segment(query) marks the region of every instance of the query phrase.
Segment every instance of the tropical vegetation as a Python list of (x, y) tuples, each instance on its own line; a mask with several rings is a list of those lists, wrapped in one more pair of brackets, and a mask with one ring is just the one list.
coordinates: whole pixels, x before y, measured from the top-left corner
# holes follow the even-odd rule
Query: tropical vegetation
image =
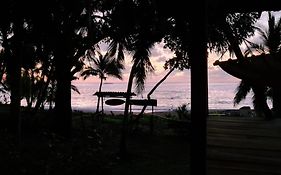
[[(81, 74), (84, 78), (84, 80), (88, 78), (90, 76), (98, 76), (100, 79), (100, 83), (98, 91), (99, 93), (102, 92), (102, 86), (104, 81), (106, 80), (107, 76), (111, 76), (120, 79), (122, 79), (122, 72), (121, 72), (124, 67), (120, 61), (120, 60), (115, 58), (110, 52), (108, 52), (104, 55), (102, 55), (99, 51), (95, 51), (98, 53), (94, 54), (90, 51), (87, 55), (90, 62), (88, 63), (91, 64), (92, 62), (92, 65), (86, 66)], [(99, 109), (101, 96), (98, 96), (97, 106), (96, 111), (96, 113), (100, 112)]]
[[(273, 99), (273, 107), (275, 114), (278, 114), (277, 109), (279, 109), (278, 105), (278, 93), (279, 91), (277, 87), (265, 86), (248, 82), (242, 79), (239, 86), (237, 88), (236, 93), (234, 99), (234, 105), (239, 104), (242, 100), (246, 98), (247, 95), (252, 89), (253, 93), (253, 104), (257, 114), (260, 116), (264, 117), (268, 120), (272, 118), (272, 113), (267, 103), (268, 98)], [(261, 27), (256, 27), (262, 42), (260, 44), (256, 43), (248, 42), (249, 46), (245, 53), (246, 56), (250, 55), (251, 56), (256, 55), (269, 54), (273, 56), (267, 59), (279, 59), (280, 54), (281, 38), (281, 17), (276, 22), (275, 16), (270, 12), (268, 12), (268, 23), (267, 28)], [(275, 92), (275, 95), (272, 93)]]
[[(71, 89), (80, 92), (70, 84), (81, 70), (86, 77), (90, 75), (98, 75), (100, 82), (100, 92), (107, 73), (121, 79), (122, 64), (125, 58), (124, 51), (130, 55), (132, 65), (128, 80), (127, 91), (129, 95), (133, 90), (133, 83), (138, 94), (142, 92), (148, 73), (153, 72), (154, 68), (150, 59), (150, 52), (155, 44), (163, 41), (166, 47), (176, 54), (176, 58), (167, 62), (167, 67), (171, 70), (202, 66), (189, 60), (190, 56), (194, 57), (198, 48), (194, 48), (197, 39), (192, 32), (197, 18), (190, 18), (191, 13), (185, 13), (185, 3), (181, 2), (169, 4), (155, 0), (115, 0), (111, 1), (87, 0), (62, 1), (50, 0), (32, 1), (9, 1), (9, 6), (1, 6), (0, 13), (0, 32), (1, 46), (0, 65), (1, 91), (10, 91), (10, 119), (7, 129), (18, 136), (20, 143), (22, 136), (22, 116), (21, 101), (23, 97), (30, 108), (32, 103), (36, 100), (35, 111), (41, 107), (44, 103), (48, 102), (51, 108), (55, 105), (50, 112), (51, 131), (71, 140), (72, 132), (72, 124)], [(224, 53), (228, 50), (233, 51), (239, 59), (243, 59), (239, 45), (248, 37), (254, 34), (253, 24), (260, 17), (260, 13), (236, 13), (222, 14), (216, 11), (211, 11), (207, 22), (206, 43), (209, 51)], [(129, 106), (130, 96), (126, 97), (120, 148), (121, 156), (126, 157), (127, 149)], [(99, 42), (106, 42), (110, 47), (104, 56), (98, 50)], [(85, 58), (90, 58), (91, 67), (85, 67)], [(169, 8), (178, 9), (174, 11)], [(112, 66), (113, 62), (117, 67)]]

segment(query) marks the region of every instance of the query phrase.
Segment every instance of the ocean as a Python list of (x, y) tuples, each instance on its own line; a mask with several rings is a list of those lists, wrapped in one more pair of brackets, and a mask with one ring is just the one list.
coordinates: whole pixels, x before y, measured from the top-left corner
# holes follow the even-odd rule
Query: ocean
[[(167, 111), (177, 109), (180, 105), (186, 104), (188, 109), (190, 109), (191, 95), (190, 84), (186, 82), (173, 83), (169, 82), (163, 82), (154, 92), (151, 96), (152, 99), (157, 99), (157, 105), (154, 109), (154, 111)], [(227, 83), (209, 83), (208, 91), (209, 95), (208, 99), (209, 109), (238, 109), (243, 106), (249, 106), (253, 109), (251, 94), (248, 95), (246, 99), (236, 106), (233, 105), (233, 99), (235, 94), (235, 90), (239, 83)], [(72, 92), (72, 110), (80, 110), (86, 112), (91, 112), (96, 111), (97, 97), (93, 95), (98, 89), (99, 83), (88, 82), (84, 81), (85, 82), (74, 82), (73, 84), (79, 89), (80, 93)], [(119, 83), (105, 83), (102, 88), (103, 91), (110, 91), (125, 92), (127, 87), (127, 83)], [(153, 87), (156, 83), (147, 83), (145, 86), (145, 90), (142, 94), (138, 94), (138, 95), (132, 98), (136, 99), (145, 99), (147, 94)], [(109, 106), (104, 103), (104, 110), (109, 111), (124, 111), (124, 105), (114, 106)], [(133, 106), (132, 109), (134, 111), (140, 111), (142, 106)], [(146, 111), (151, 111), (151, 107), (148, 107)], [(106, 100), (110, 98), (105, 98)]]

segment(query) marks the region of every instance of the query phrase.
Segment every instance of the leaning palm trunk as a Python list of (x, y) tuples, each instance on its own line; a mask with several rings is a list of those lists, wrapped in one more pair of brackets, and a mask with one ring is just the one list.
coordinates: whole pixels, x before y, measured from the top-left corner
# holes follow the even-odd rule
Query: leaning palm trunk
[[(147, 99), (150, 100), (151, 98), (152, 93), (164, 82), (171, 73), (175, 70), (175, 67), (176, 66), (172, 67), (166, 75), (153, 87), (147, 95)], [(144, 105), (141, 111), (136, 119), (137, 120), (142, 116), (147, 107), (147, 105)]]
[(127, 142), (128, 128), (129, 120), (128, 122), (129, 115), (130, 97), (129, 93), (130, 94), (131, 94), (133, 81), (134, 77), (134, 72), (136, 67), (136, 63), (134, 63), (131, 69), (131, 71), (130, 73), (127, 87), (127, 91), (125, 104), (124, 115), (122, 127), (121, 139), (120, 144), (120, 155), (123, 159), (124, 158), (127, 156)]

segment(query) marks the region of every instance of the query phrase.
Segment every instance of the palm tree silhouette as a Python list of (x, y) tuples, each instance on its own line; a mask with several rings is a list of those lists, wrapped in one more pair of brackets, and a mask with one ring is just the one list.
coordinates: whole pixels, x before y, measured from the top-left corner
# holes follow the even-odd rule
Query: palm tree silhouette
[[(252, 54), (252, 55), (257, 52), (259, 54), (268, 54), (273, 55), (274, 59), (279, 57), (275, 57), (280, 54), (281, 39), (281, 17), (276, 22), (274, 14), (273, 16), (271, 12), (268, 12), (268, 28), (256, 27), (257, 30), (260, 35), (262, 42), (261, 44), (251, 43), (247, 50), (245, 51), (245, 55)], [(253, 92), (253, 104), (256, 112), (260, 114), (264, 113), (266, 119), (270, 119), (272, 116), (271, 112), (267, 104), (267, 96), (273, 93), (270, 91), (276, 92), (278, 90), (272, 87), (257, 85), (252, 84), (242, 79), (239, 86), (237, 87), (236, 92), (234, 99), (234, 105), (239, 104), (243, 100), (244, 100), (252, 88)], [(276, 105), (277, 100), (275, 95), (272, 96), (275, 100)]]
[[(104, 55), (102, 54), (98, 51), (95, 52), (97, 53), (89, 52), (87, 53), (88, 57), (92, 64), (91, 66), (86, 67), (84, 71), (81, 74), (82, 77), (83, 75), (84, 79), (86, 79), (90, 76), (99, 76), (100, 82), (98, 92), (100, 93), (102, 90), (102, 86), (104, 81), (106, 80), (107, 76), (111, 76), (120, 79), (122, 79), (122, 69), (125, 68), (121, 65), (119, 63), (115, 58), (114, 55), (109, 52), (108, 52)], [(100, 100), (100, 96), (98, 96), (98, 100), (97, 105), (96, 112), (99, 112)], [(95, 56), (93, 55), (97, 55), (97, 57)]]

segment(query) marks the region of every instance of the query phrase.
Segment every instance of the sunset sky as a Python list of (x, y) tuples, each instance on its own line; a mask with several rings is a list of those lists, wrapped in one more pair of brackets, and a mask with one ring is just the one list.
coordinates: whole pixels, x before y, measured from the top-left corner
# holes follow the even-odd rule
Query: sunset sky
[[(163, 49), (163, 42), (155, 45), (151, 52), (151, 61), (155, 69), (154, 73), (149, 75), (146, 82), (157, 82), (166, 74), (167, 70), (164, 70), (163, 66), (166, 60), (173, 57), (173, 53), (172, 53), (167, 49)], [(209, 53), (208, 60), (208, 72), (209, 82), (239, 82), (239, 79), (233, 77), (226, 73), (217, 66), (213, 66), (213, 62), (221, 56), (214, 53)], [(181, 71), (175, 70), (168, 78), (166, 81), (169, 82), (183, 82), (190, 81), (190, 70)], [(106, 82), (118, 82), (127, 81), (131, 66), (131, 58), (128, 54), (125, 59), (126, 61), (126, 68), (123, 72), (123, 80), (121, 81), (116, 79), (110, 78), (107, 79)], [(259, 21), (255, 24), (260, 27), (267, 27), (267, 12), (263, 12), (261, 17)], [(85, 80), (88, 81), (95, 82), (99, 82), (98, 77), (92, 77)], [(258, 35), (256, 35), (249, 40), (256, 42), (259, 42), (260, 40)], [(281, 11), (272, 13), (276, 16), (276, 22), (281, 15)], [(223, 59), (228, 59), (230, 55), (226, 54)], [(80, 78), (79, 82), (84, 80)], [(243, 46), (240, 47), (243, 49)]]

